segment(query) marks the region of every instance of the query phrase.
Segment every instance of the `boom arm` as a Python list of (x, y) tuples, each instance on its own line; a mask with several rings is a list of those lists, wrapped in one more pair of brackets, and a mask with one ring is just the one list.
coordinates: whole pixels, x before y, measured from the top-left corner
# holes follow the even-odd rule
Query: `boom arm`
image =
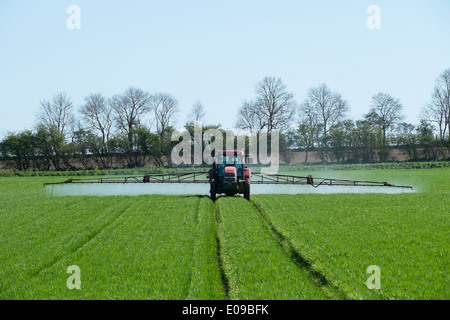
[(209, 183), (209, 180), (204, 177), (209, 172), (191, 172), (189, 173), (163, 174), (155, 174), (140, 176), (119, 177), (97, 178), (75, 179), (70, 179), (62, 182), (56, 183), (45, 183), (44, 185), (74, 184), (81, 184), (114, 183)]
[(256, 173), (252, 173), (252, 184), (287, 184), (306, 185), (310, 185), (316, 188), (323, 185), (334, 186), (360, 186), (383, 187), (390, 187), (401, 188), (414, 189), (410, 186), (400, 186), (391, 184), (387, 182), (361, 181), (354, 180), (350, 180), (327, 178), (314, 178), (311, 176), (304, 177), (291, 175), (269, 174)]
[[(306, 185), (310, 185), (316, 188), (323, 185), (332, 186), (349, 186), (392, 187), (397, 188), (414, 189), (410, 186), (404, 186), (394, 185), (387, 182), (363, 181), (325, 178), (313, 178), (311, 175), (306, 177), (291, 175), (252, 173), (251, 184), (283, 184)], [(72, 179), (57, 183), (46, 183), (43, 185), (77, 184), (112, 183), (210, 183), (209, 179), (208, 172), (190, 172), (188, 173), (158, 174), (152, 174), (141, 176), (120, 177), (102, 178)]]

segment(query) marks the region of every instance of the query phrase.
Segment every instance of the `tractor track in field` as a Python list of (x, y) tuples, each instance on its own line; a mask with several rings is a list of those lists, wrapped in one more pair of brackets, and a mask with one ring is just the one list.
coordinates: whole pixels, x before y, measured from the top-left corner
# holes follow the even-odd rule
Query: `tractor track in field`
[(214, 206), (215, 228), (215, 237), (217, 252), (217, 257), (219, 268), (220, 275), (225, 294), (226, 299), (229, 299), (229, 295), (230, 289), (228, 277), (223, 267), (223, 260), (221, 256), (222, 250), (220, 241), (218, 233), (218, 226), (220, 222), (220, 218), (217, 212), (217, 207), (215, 203), (214, 202)]
[(331, 283), (324, 274), (314, 268), (311, 262), (302, 255), (299, 251), (295, 249), (291, 241), (283, 235), (263, 212), (262, 208), (255, 202), (251, 201), (251, 204), (257, 214), (266, 226), (274, 239), (282, 250), (298, 268), (305, 272), (314, 284), (322, 290), (330, 299), (349, 300), (350, 298), (339, 288)]
[[(339, 288), (331, 283), (324, 274), (314, 268), (311, 262), (306, 259), (302, 254), (295, 249), (291, 241), (284, 236), (265, 215), (257, 203), (250, 201), (256, 215), (265, 226), (272, 239), (274, 240), (284, 254), (289, 258), (300, 271), (307, 275), (310, 280), (317, 287), (331, 300), (350, 300), (350, 298)], [(225, 290), (226, 299), (229, 299), (230, 285), (228, 276), (223, 265), (221, 242), (218, 234), (219, 226), (221, 222), (220, 211), (215, 202), (214, 204), (214, 212), (216, 223), (216, 228), (215, 235), (217, 246), (217, 257), (223, 286)]]
[(132, 205), (130, 203), (130, 205), (123, 209), (120, 214), (119, 214), (109, 222), (107, 223), (99, 229), (93, 232), (92, 234), (88, 235), (87, 239), (81, 243), (75, 246), (65, 254), (60, 256), (55, 259), (50, 263), (39, 270), (32, 274), (32, 277), (34, 277), (45, 270), (52, 267), (53, 265), (57, 263), (65, 257), (69, 256), (69, 255), (73, 254), (92, 241), (107, 228), (112, 225), (120, 218), (124, 215), (126, 211), (130, 209)]
[[(59, 255), (55, 257), (47, 263), (46, 263), (41, 267), (37, 270), (30, 273), (29, 277), (16, 284), (20, 284), (38, 276), (40, 274), (53, 266), (66, 257), (73, 254), (89, 243), (93, 240), (106, 229), (110, 226), (114, 224), (118, 219), (124, 215), (126, 211), (132, 207), (132, 203), (125, 208), (114, 218), (109, 222), (104, 225), (99, 229), (88, 235), (86, 239), (80, 243), (77, 244), (73, 247), (69, 249), (66, 253)], [(13, 290), (14, 290), (15, 284), (9, 286), (1, 291), (2, 295), (7, 294)]]

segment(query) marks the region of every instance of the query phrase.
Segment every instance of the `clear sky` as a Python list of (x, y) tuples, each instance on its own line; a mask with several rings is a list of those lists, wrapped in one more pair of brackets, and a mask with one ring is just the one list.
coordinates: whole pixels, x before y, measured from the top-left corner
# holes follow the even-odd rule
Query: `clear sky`
[[(60, 92), (66, 92), (77, 107), (83, 102), (83, 97), (92, 92), (99, 92), (107, 96), (123, 92), (130, 85), (152, 92), (171, 92), (179, 101), (180, 112), (177, 127), (182, 126), (193, 103), (199, 99), (206, 108), (208, 123), (220, 123), (225, 128), (232, 128), (243, 100), (254, 98), (254, 84), (265, 76), (280, 77), (299, 102), (303, 101), (309, 88), (324, 83), (347, 99), (351, 107), (350, 118), (357, 119), (367, 112), (372, 95), (381, 90), (401, 99), (408, 122), (416, 123), (421, 109), (429, 100), (436, 77), (450, 65), (450, 0), (411, 1), (353, 0), (342, 1), (256, 0), (125, 1), (81, 0), (0, 0), (0, 133), (33, 128), (40, 101)], [(380, 7), (380, 29), (369, 30), (365, 22), (370, 16), (366, 10), (371, 4)], [(68, 30), (66, 22), (70, 15), (66, 11), (71, 4), (80, 7), (80, 29)]]

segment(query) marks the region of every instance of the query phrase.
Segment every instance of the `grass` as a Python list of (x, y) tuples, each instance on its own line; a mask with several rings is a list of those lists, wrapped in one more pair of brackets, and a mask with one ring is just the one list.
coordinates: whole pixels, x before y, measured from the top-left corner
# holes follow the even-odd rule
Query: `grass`
[[(220, 299), (224, 296), (216, 255), (215, 234), (212, 202), (207, 197), (187, 196), (177, 198), (162, 196), (117, 197), (49, 197), (38, 191), (26, 193), (27, 187), (31, 190), (42, 190), (42, 179), (15, 179), (2, 180), (2, 186), (8, 186), (1, 195), (3, 205), (0, 211), (2, 222), (0, 229), (1, 236), (0, 275), (1, 283), (0, 298), (5, 299), (202, 299)], [(81, 270), (82, 290), (67, 290), (66, 281), (69, 276), (66, 271), (69, 265), (78, 265)]]
[(253, 300), (268, 299), (326, 299), (325, 295), (307, 276), (283, 251), (271, 235), (267, 227), (257, 213), (252, 204), (239, 197), (222, 197), (217, 200), (216, 214), (219, 218), (219, 227), (218, 232), (224, 271), (227, 278), (229, 290), (228, 294), (230, 299), (249, 299)]
[[(60, 182), (62, 177), (16, 177), (0, 178), (0, 299), (325, 299), (450, 299), (448, 242), (449, 241), (450, 171), (447, 167), (431, 169), (415, 169), (314, 171), (312, 176), (319, 177), (382, 181), (413, 186), (416, 192), (401, 194), (346, 194), (252, 195), (251, 203), (240, 197), (220, 197), (215, 204), (206, 196), (169, 196), (155, 195), (98, 197), (86, 196), (52, 196), (44, 191), (43, 182)], [(381, 271), (381, 290), (369, 290), (365, 284), (370, 275), (365, 272), (369, 265), (378, 265)], [(69, 265), (79, 265), (81, 272), (81, 290), (69, 290), (66, 285)], [(295, 174), (307, 175), (306, 169)]]
[[(411, 182), (423, 192), (407, 194), (377, 194), (275, 195), (253, 196), (254, 204), (275, 230), (289, 241), (290, 245), (312, 264), (312, 268), (324, 274), (327, 279), (352, 299), (448, 299), (450, 295), (449, 286), (449, 257), (448, 250), (449, 210), (450, 206), (449, 189), (450, 170), (446, 169), (415, 171), (413, 175), (404, 177), (398, 171), (375, 172), (370, 176), (369, 172), (359, 172), (359, 176), (384, 178), (388, 175), (394, 180), (398, 179)], [(365, 270), (371, 265), (378, 265), (381, 270), (381, 290), (369, 290), (365, 284), (369, 276)]]

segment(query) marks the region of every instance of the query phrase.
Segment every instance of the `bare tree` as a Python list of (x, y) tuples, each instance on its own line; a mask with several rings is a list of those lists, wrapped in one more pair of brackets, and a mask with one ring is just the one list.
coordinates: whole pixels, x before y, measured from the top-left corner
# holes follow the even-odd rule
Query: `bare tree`
[(308, 162), (308, 153), (311, 148), (314, 148), (314, 145), (319, 126), (319, 117), (318, 113), (313, 106), (309, 100), (305, 100), (299, 107), (298, 112), (299, 119), (299, 123), (297, 131), (299, 139), (300, 145), (305, 148), (305, 162)]
[(239, 109), (236, 122), (234, 127), (245, 130), (249, 130), (251, 134), (252, 133), (259, 132), (257, 131), (264, 129), (265, 123), (262, 117), (262, 114), (258, 113), (254, 101), (244, 101)]
[(445, 140), (446, 136), (449, 135), (450, 127), (450, 68), (444, 71), (436, 80), (431, 99), (431, 102), (423, 109), (422, 114), (422, 118), (427, 121), (435, 123), (437, 125), (439, 132), (439, 137), (441, 141)]
[(165, 93), (158, 93), (152, 96), (152, 104), (155, 115), (157, 131), (163, 143), (164, 138), (164, 134), (171, 124), (171, 123), (175, 118), (175, 116), (178, 111), (178, 102), (171, 94)]
[(73, 104), (70, 98), (65, 92), (55, 94), (50, 101), (45, 99), (40, 102), (40, 111), (37, 116), (38, 124), (50, 129), (56, 130), (60, 135), (64, 136), (67, 132), (67, 128), (74, 123)]
[(128, 140), (129, 148), (131, 149), (133, 145), (133, 129), (141, 123), (142, 118), (152, 110), (151, 99), (151, 95), (147, 92), (135, 87), (130, 87), (122, 94), (113, 96), (110, 101), (110, 104), (114, 112), (114, 119), (118, 128), (126, 132), (128, 136)]
[(274, 129), (282, 131), (288, 129), (293, 120), (296, 104), (293, 93), (287, 91), (285, 86), (280, 78), (270, 77), (266, 77), (255, 84), (255, 90), (256, 98), (252, 101), (244, 101), (238, 112), (237, 119), (235, 126), (242, 129), (247, 129), (251, 131), (259, 131), (264, 129), (268, 132)]
[(202, 104), (198, 99), (193, 105), (189, 117), (195, 122), (203, 122), (206, 114), (205, 110)]
[(319, 123), (319, 114), (312, 104), (309, 100), (305, 100), (304, 102), (300, 104), (298, 111), (299, 123), (303, 123), (313, 128), (317, 128)]
[(266, 77), (258, 82), (255, 87), (256, 98), (254, 104), (256, 110), (255, 111), (261, 119), (261, 129), (266, 128), (268, 133), (273, 129), (277, 129), (281, 131), (286, 130), (292, 122), (295, 111), (296, 104), (293, 93), (287, 91), (285, 86), (280, 78), (270, 77)]
[(386, 145), (386, 132), (391, 129), (395, 125), (404, 118), (402, 111), (403, 107), (399, 99), (394, 97), (387, 93), (379, 92), (372, 97), (371, 106), (367, 115), (365, 115), (365, 118), (375, 125), (381, 129), (382, 133), (383, 145)]
[(321, 84), (317, 87), (311, 88), (308, 93), (308, 97), (304, 104), (308, 106), (309, 112), (311, 115), (315, 114), (321, 123), (323, 132), (323, 139), (326, 143), (328, 133), (331, 127), (344, 118), (345, 114), (348, 112), (349, 108), (347, 101), (337, 92), (332, 92), (330, 88), (325, 84)]
[(98, 130), (101, 135), (103, 144), (109, 140), (113, 123), (112, 116), (112, 108), (107, 104), (107, 99), (98, 93), (92, 93), (84, 98), (84, 103), (81, 107), (79, 111), (84, 121), (89, 124), (89, 128), (93, 129)]

